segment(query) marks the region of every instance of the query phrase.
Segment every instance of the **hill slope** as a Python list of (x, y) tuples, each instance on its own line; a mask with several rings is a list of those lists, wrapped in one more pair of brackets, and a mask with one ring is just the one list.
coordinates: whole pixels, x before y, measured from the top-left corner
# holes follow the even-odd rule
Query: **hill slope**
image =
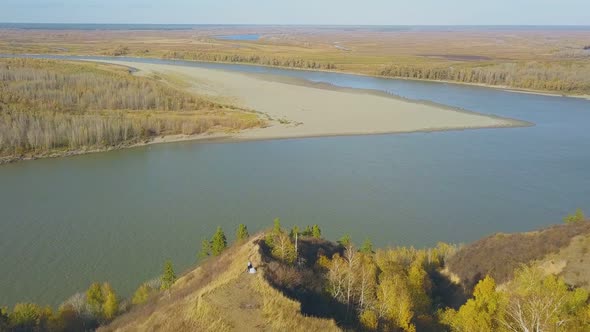
[(514, 270), (521, 265), (536, 262), (548, 272), (562, 276), (567, 283), (574, 286), (588, 287), (590, 279), (590, 269), (586, 267), (589, 263), (584, 261), (584, 256), (588, 259), (590, 250), (590, 222), (575, 223), (552, 226), (538, 231), (508, 234), (499, 233), (482, 239), (463, 247), (447, 260), (447, 271), (459, 280), (466, 290), (470, 291), (478, 281), (487, 275), (492, 276), (498, 284), (505, 283), (512, 278)]
[[(259, 244), (261, 236), (257, 236), (242, 244), (235, 245), (216, 258), (210, 260), (179, 278), (170, 291), (159, 294), (143, 305), (120, 317), (100, 331), (229, 331), (238, 329), (242, 331), (320, 331), (339, 331), (336, 323), (332, 320), (303, 316), (300, 303), (289, 299), (269, 285), (265, 278), (265, 269)], [(259, 269), (257, 274), (246, 274), (246, 266), (249, 259)]]

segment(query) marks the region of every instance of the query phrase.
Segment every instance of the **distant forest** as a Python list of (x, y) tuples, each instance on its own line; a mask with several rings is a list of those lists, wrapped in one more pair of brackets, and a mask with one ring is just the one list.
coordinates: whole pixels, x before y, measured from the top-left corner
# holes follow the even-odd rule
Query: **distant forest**
[(571, 63), (565, 63), (515, 62), (486, 65), (468, 66), (443, 66), (445, 67), (411, 65), (401, 66), (395, 65), (387, 66), (376, 73), (381, 76), (433, 80), (439, 80), (490, 85), (526, 89), (543, 90), (567, 93), (590, 93), (590, 67), (581, 64)]

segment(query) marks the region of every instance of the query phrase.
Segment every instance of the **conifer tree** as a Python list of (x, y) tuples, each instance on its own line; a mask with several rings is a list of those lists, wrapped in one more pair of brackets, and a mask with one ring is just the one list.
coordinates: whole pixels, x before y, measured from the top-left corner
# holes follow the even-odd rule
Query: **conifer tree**
[(282, 232), (281, 227), (280, 219), (279, 218), (275, 218), (273, 222), (274, 222), (273, 228), (273, 232), (274, 234), (278, 234)]
[(173, 267), (172, 262), (168, 260), (165, 264), (163, 272), (163, 274), (161, 277), (161, 290), (166, 290), (170, 288), (174, 283), (176, 280), (176, 276)]
[(321, 231), (320, 227), (316, 224), (314, 224), (312, 228), (312, 236), (315, 238), (321, 238)]
[(373, 245), (370, 239), (368, 237), (363, 243), (359, 251), (365, 254), (372, 254), (373, 252)]
[(239, 224), (239, 225), (236, 232), (236, 239), (237, 241), (241, 241), (245, 240), (249, 237), (249, 233), (246, 225), (242, 224)]
[(211, 254), (211, 244), (209, 240), (203, 240), (201, 244), (201, 249), (197, 255), (199, 260), (201, 260), (207, 257)]
[(218, 227), (216, 232), (213, 236), (211, 240), (211, 251), (212, 255), (217, 256), (227, 247), (227, 240), (225, 235), (221, 227)]
[(345, 235), (341, 237), (338, 241), (338, 243), (345, 247), (349, 246), (350, 245), (352, 241), (350, 236), (349, 234), (345, 234)]

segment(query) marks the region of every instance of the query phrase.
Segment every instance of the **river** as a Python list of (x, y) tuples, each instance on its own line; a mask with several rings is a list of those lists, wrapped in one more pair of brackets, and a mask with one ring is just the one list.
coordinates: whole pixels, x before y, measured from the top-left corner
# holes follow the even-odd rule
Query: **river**
[(347, 87), (379, 90), (417, 100), (426, 100), (482, 113), (498, 115), (533, 122), (533, 127), (385, 135), (334, 137), (226, 143), (182, 142), (72, 157), (22, 162), (0, 166), (0, 303), (10, 305), (21, 300), (56, 305), (75, 292), (82, 291), (93, 281), (110, 281), (119, 294), (128, 295), (142, 282), (158, 275), (165, 259), (172, 259), (178, 273), (194, 265), (201, 240), (210, 237), (218, 225), (233, 239), (237, 224), (246, 223), (252, 232), (271, 226), (273, 218), (280, 217), (284, 226), (320, 224), (325, 236), (334, 240), (348, 232), (358, 244), (368, 237), (378, 246), (397, 245), (429, 246), (439, 241), (468, 242), (495, 232), (525, 231), (560, 222), (564, 215), (578, 208), (590, 210), (590, 100), (518, 93), (472, 86), (376, 78), (344, 74), (281, 69), (255, 66), (124, 58), (115, 58), (119, 60), (157, 62), (295, 77)]

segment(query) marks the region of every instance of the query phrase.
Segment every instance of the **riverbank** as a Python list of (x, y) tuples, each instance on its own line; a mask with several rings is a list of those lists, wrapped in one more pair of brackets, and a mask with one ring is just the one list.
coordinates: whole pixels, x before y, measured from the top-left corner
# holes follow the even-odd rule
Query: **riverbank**
[(0, 165), (8, 164), (23, 161), (28, 161), (42, 159), (56, 158), (77, 156), (86, 154), (106, 152), (125, 149), (141, 147), (155, 144), (172, 143), (186, 141), (209, 141), (229, 139), (232, 137), (227, 133), (218, 132), (214, 133), (207, 133), (192, 135), (184, 135), (180, 134), (176, 135), (169, 135), (159, 136), (151, 139), (133, 143), (121, 144), (114, 146), (99, 148), (92, 147), (92, 148), (73, 150), (63, 150), (49, 151), (43, 154), (0, 157)]

